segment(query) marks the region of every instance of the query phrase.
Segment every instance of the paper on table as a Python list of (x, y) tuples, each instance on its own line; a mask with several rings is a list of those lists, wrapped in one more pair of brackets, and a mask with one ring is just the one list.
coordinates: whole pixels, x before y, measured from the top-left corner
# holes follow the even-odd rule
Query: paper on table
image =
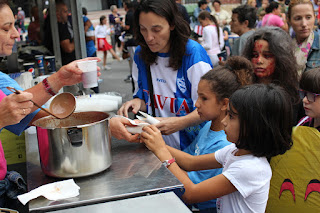
[(56, 200), (69, 198), (78, 196), (80, 187), (75, 183), (73, 179), (68, 179), (70, 180), (66, 180), (52, 183), (41, 186), (27, 193), (18, 196), (19, 201), (24, 205), (31, 200), (36, 198), (40, 196), (44, 196), (46, 198), (50, 200)]

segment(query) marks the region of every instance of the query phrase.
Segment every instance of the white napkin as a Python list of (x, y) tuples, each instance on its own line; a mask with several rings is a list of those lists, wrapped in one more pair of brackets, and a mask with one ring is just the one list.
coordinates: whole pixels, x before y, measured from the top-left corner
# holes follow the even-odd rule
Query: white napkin
[(138, 119), (146, 122), (150, 124), (156, 124), (160, 122), (159, 120), (155, 118), (144, 112), (140, 111), (139, 112), (140, 114), (144, 116), (144, 118), (141, 116), (137, 116)]
[(126, 126), (126, 128), (128, 131), (129, 132), (133, 134), (138, 134), (136, 133), (140, 134), (144, 131), (142, 130), (144, 126), (147, 126), (151, 124), (147, 123), (136, 123), (135, 122), (136, 126)]
[(43, 196), (48, 199), (51, 200), (55, 201), (56, 200), (69, 198), (78, 196), (80, 187), (75, 183), (73, 179), (68, 179), (70, 180), (66, 180), (52, 183), (41, 186), (27, 193), (18, 196), (19, 201), (24, 205), (31, 200), (36, 198), (40, 196)]
[(115, 115), (114, 117), (119, 117), (127, 119), (132, 125), (135, 125), (133, 126), (129, 126), (127, 125), (125, 126), (128, 131), (129, 132), (133, 134), (138, 134), (136, 133), (141, 134), (142, 132), (142, 130), (144, 126), (151, 125), (148, 123), (137, 123), (133, 120), (129, 118), (119, 115)]

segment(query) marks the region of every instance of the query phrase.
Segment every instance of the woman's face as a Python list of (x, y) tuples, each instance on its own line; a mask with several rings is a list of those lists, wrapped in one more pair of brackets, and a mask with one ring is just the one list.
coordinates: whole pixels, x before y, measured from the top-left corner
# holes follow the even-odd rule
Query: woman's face
[(0, 56), (7, 56), (11, 55), (13, 46), (15, 42), (15, 39), (19, 37), (19, 34), (14, 25), (15, 20), (13, 14), (11, 10), (8, 6), (4, 6), (0, 11)]
[(256, 0), (252, 0), (249, 5), (253, 7), (256, 7), (257, 5)]
[(261, 83), (265, 80), (269, 79), (272, 74), (274, 73), (275, 69), (275, 64), (276, 60), (275, 57), (271, 51), (270, 53), (268, 41), (263, 40), (257, 40), (254, 45), (253, 54), (251, 61), (253, 65), (255, 74), (258, 78)]
[(146, 12), (141, 12), (139, 18), (140, 32), (144, 38), (148, 46), (152, 52), (167, 53), (169, 52), (170, 46), (170, 37), (171, 31), (175, 28), (172, 26), (170, 26), (166, 19), (152, 12), (144, 13)]
[(296, 38), (299, 43), (303, 42), (310, 34), (313, 30), (314, 27), (315, 17), (312, 5), (308, 4), (299, 4), (295, 6), (293, 6), (291, 12), (291, 16), (289, 22), (296, 34)]

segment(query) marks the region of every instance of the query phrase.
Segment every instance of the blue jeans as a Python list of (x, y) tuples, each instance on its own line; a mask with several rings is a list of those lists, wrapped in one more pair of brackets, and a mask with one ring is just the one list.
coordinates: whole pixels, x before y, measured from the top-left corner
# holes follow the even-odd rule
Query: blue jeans
[(7, 206), (7, 202), (10, 202), (10, 200), (16, 200), (18, 195), (25, 193), (27, 188), (26, 183), (23, 178), (20, 174), (14, 171), (9, 171), (11, 172), (7, 172), (5, 179), (0, 181), (0, 207), (5, 207)]

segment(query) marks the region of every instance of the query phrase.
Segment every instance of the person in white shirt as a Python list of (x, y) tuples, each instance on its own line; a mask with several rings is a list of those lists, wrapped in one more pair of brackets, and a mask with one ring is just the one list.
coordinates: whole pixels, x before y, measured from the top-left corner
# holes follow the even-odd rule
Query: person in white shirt
[[(267, 158), (285, 153), (292, 145), (291, 135), (292, 129), (292, 106), (288, 104), (289, 100), (288, 96), (283, 88), (274, 84), (255, 84), (239, 88), (230, 98), (226, 116), (221, 122), (224, 126), (228, 141), (233, 143), (213, 153), (203, 155), (195, 156), (190, 155), (182, 151), (176, 150), (166, 145), (162, 137), (160, 130), (153, 125), (145, 126), (141, 135), (141, 140), (158, 158), (184, 185), (185, 191), (181, 198), (188, 204), (205, 201), (217, 198), (217, 210), (221, 213), (225, 212), (250, 213), (264, 213), (267, 203), (272, 172), (269, 164)], [(218, 175), (196, 184), (193, 183), (189, 178), (186, 171), (192, 171), (205, 170), (214, 168), (223, 168), (222, 174)]]
[(106, 38), (110, 33), (107, 27), (106, 23), (107, 21), (106, 16), (102, 15), (100, 18), (100, 24), (96, 26), (95, 32), (95, 36), (97, 39), (97, 40), (98, 51), (103, 51), (103, 69), (105, 70), (109, 70), (112, 68), (106, 65), (107, 61), (107, 51), (109, 51), (113, 56), (116, 60), (120, 61), (120, 59), (106, 39)]
[(219, 26), (217, 21), (215, 17), (211, 15), (208, 11), (203, 11), (199, 14), (198, 19), (200, 23), (203, 28), (203, 41), (202, 45), (207, 52), (211, 60), (213, 67), (217, 66), (219, 61), (218, 56), (219, 53), (221, 53), (221, 50), (224, 46), (224, 41), (223, 32), (221, 28)]
[(228, 25), (231, 20), (231, 16), (229, 12), (221, 8), (221, 2), (218, 0), (214, 0), (212, 3), (211, 14), (216, 17), (216, 18), (218, 22), (221, 27)]

